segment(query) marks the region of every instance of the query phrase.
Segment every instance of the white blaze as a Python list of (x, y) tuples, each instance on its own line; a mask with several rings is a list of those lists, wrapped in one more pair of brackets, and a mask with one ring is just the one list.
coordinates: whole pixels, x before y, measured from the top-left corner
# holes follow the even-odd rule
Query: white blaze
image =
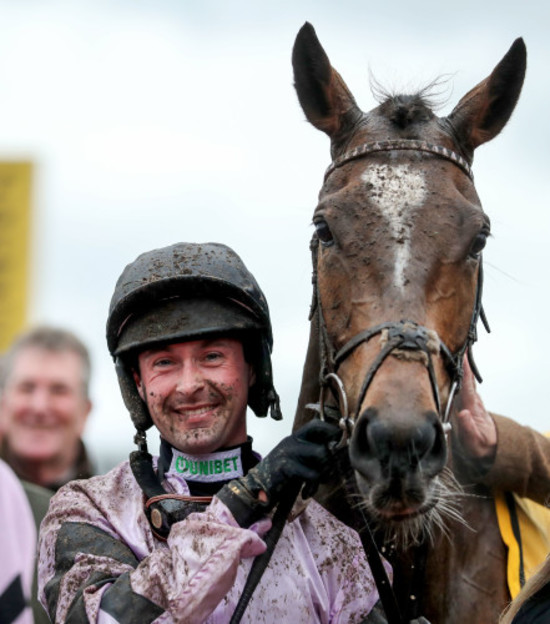
[(422, 205), (427, 194), (424, 175), (416, 170), (410, 170), (409, 165), (382, 165), (369, 166), (361, 176), (368, 188), (368, 194), (371, 202), (379, 208), (389, 223), (392, 235), (395, 241), (394, 285), (402, 291), (405, 285), (405, 270), (410, 259), (410, 249), (411, 235), (414, 219), (414, 209)]

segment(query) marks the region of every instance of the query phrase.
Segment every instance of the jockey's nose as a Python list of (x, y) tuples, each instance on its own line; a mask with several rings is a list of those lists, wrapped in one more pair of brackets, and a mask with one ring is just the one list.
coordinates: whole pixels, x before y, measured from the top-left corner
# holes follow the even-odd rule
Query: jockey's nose
[(185, 396), (191, 396), (198, 391), (204, 388), (205, 384), (204, 374), (201, 370), (201, 367), (192, 361), (185, 362), (178, 374), (176, 388), (179, 393)]

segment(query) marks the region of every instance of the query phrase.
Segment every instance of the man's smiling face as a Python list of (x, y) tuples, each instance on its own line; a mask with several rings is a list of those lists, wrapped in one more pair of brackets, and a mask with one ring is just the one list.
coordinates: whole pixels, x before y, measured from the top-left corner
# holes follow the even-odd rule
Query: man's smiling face
[(164, 439), (177, 449), (192, 454), (204, 454), (246, 442), (246, 412), (249, 387), (254, 383), (254, 373), (251, 365), (245, 361), (241, 342), (232, 338), (215, 338), (164, 345), (141, 352), (138, 356), (138, 371), (133, 373), (140, 396), (145, 401), (152, 419)]
[(0, 400), (0, 408), (2, 421), (11, 459), (22, 471), (30, 466), (47, 465), (56, 473), (63, 473), (69, 469), (78, 454), (80, 440), (91, 406), (85, 390), (83, 365), (79, 354), (69, 350), (54, 351), (37, 346), (27, 346), (16, 355)]

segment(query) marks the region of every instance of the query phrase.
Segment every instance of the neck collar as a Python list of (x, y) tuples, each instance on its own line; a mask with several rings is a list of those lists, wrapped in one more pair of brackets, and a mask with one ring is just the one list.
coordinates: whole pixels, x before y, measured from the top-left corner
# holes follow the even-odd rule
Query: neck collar
[(161, 438), (160, 452), (158, 463), (158, 477), (161, 482), (170, 474), (177, 475), (185, 479), (192, 495), (212, 495), (232, 479), (245, 474), (260, 461), (260, 456), (252, 450), (252, 438), (248, 437), (246, 442), (240, 445), (222, 449), (206, 455), (192, 455), (184, 453), (174, 448), (165, 440)]

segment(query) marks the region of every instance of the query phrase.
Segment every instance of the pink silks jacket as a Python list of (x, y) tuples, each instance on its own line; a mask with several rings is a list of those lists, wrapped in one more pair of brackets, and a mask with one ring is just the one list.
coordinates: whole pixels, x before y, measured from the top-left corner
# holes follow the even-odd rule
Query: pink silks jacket
[[(42, 524), (40, 535), (39, 597), (55, 622), (96, 622), (100, 624), (192, 623), (225, 624), (229, 622), (239, 599), (253, 560), (267, 548), (262, 538), (272, 525), (268, 517), (246, 529), (239, 527), (226, 506), (215, 497), (203, 513), (194, 513), (173, 525), (167, 541), (156, 539), (144, 514), (144, 497), (131, 472), (128, 462), (124, 462), (105, 475), (66, 484), (52, 499), (49, 512)], [(286, 524), (271, 560), (246, 610), (242, 622), (252, 624), (346, 624), (361, 623), (379, 598), (358, 534), (340, 522), (315, 502), (311, 500), (294, 519)], [(188, 485), (180, 474), (168, 472), (163, 483), (165, 490), (185, 495), (189, 493)]]
[(36, 531), (31, 509), (24, 491), (13, 471), (0, 459), (0, 620), (3, 624), (32, 624), (33, 618), (29, 603), (36, 550)]

